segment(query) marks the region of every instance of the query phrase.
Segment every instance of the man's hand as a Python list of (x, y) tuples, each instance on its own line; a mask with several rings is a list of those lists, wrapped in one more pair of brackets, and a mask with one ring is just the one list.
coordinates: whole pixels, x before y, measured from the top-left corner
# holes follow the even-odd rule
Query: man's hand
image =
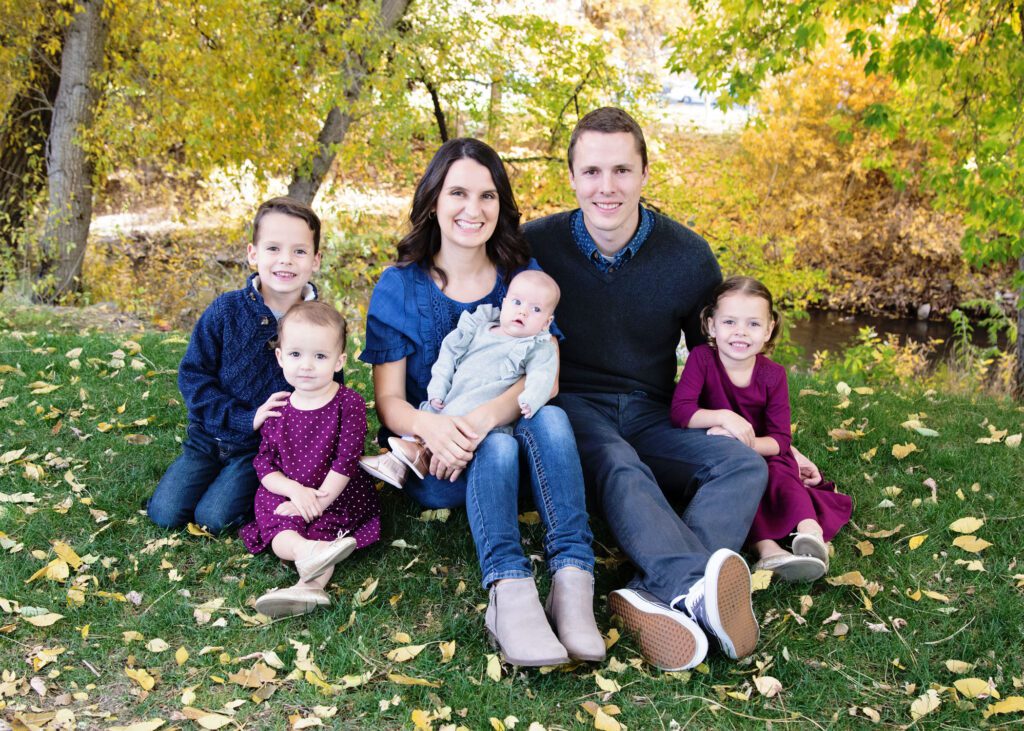
[(253, 431), (259, 431), (266, 419), (272, 417), (279, 417), (280, 413), (277, 409), (281, 408), (286, 402), (291, 393), (286, 391), (282, 391), (273, 393), (256, 411), (253, 422)]

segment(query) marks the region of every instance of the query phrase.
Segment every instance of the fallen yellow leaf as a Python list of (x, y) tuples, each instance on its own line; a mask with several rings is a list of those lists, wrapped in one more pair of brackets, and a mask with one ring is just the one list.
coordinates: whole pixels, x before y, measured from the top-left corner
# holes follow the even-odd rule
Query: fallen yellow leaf
[(47, 627), (52, 625), (61, 619), (63, 619), (63, 615), (55, 613), (49, 612), (44, 614), (33, 616), (23, 616), (23, 619), (27, 622), (37, 627)]
[(983, 717), (987, 719), (992, 715), (1020, 712), (1024, 711), (1024, 697), (1020, 696), (1010, 696), (1005, 699), (990, 705), (983, 712)]
[(425, 643), (420, 645), (408, 645), (394, 649), (387, 653), (387, 658), (393, 662), (406, 662), (415, 658), (426, 647)]
[(436, 688), (441, 686), (441, 682), (430, 681), (422, 678), (417, 678), (395, 673), (387, 673), (388, 680), (399, 685), (422, 686)]
[(941, 701), (936, 690), (930, 688), (926, 693), (917, 698), (911, 705), (910, 713), (913, 720), (917, 720), (934, 711), (941, 705)]
[(497, 654), (492, 654), (487, 656), (488, 660), (486, 673), (491, 680), (495, 682), (500, 682), (502, 671), (500, 659)]
[(444, 664), (449, 662), (453, 659), (456, 649), (456, 640), (445, 642), (440, 642), (439, 647), (441, 654), (441, 663)]
[(945, 661), (945, 665), (948, 670), (956, 674), (963, 674), (969, 672), (974, 668), (974, 664), (958, 660), (949, 659)]
[(921, 546), (927, 538), (927, 534), (920, 535), (914, 536), (909, 539), (908, 544), (910, 550), (915, 550)]
[(767, 589), (771, 582), (773, 574), (770, 570), (760, 569), (751, 574), (751, 591), (755, 592)]
[(989, 697), (1000, 698), (998, 692), (993, 688), (989, 684), (986, 680), (974, 677), (975, 678), (962, 678), (954, 681), (954, 687), (964, 696), (970, 698), (985, 698)]
[(145, 668), (126, 668), (125, 673), (128, 677), (136, 682), (143, 690), (150, 691), (155, 685), (155, 680), (148, 672)]
[(898, 460), (902, 460), (912, 453), (919, 450), (913, 442), (905, 444), (894, 444), (892, 448), (892, 456)]
[(853, 586), (864, 587), (867, 583), (860, 571), (852, 571), (835, 577), (830, 577), (826, 579), (827, 583), (834, 586), (842, 586), (846, 585)]
[(957, 520), (948, 526), (951, 531), (963, 534), (973, 534), (985, 524), (984, 520), (973, 517), (965, 517)]
[(155, 731), (166, 723), (163, 719), (156, 718), (146, 721), (138, 721), (125, 726), (114, 726), (108, 727), (108, 731)]
[(972, 553), (978, 553), (993, 545), (989, 542), (972, 535), (962, 535), (953, 540), (952, 544), (965, 551)]

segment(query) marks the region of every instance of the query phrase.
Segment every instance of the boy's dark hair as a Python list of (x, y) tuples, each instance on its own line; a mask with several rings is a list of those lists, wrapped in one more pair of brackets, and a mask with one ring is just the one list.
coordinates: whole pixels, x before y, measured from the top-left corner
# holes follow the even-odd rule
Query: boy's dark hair
[(252, 225), (252, 244), (256, 244), (260, 224), (262, 220), (268, 213), (275, 212), (281, 213), (301, 219), (307, 224), (313, 234), (314, 254), (319, 252), (321, 233), (321, 220), (310, 206), (294, 198), (285, 196), (270, 199), (262, 203), (257, 210)]
[(703, 308), (700, 315), (702, 332), (713, 349), (715, 344), (708, 328), (708, 321), (714, 318), (719, 300), (723, 297), (735, 294), (743, 294), (764, 299), (767, 302), (773, 328), (770, 336), (766, 342), (762, 352), (766, 355), (770, 354), (774, 348), (777, 337), (781, 331), (782, 321), (781, 315), (774, 307), (772, 294), (764, 284), (755, 278), (746, 276), (731, 276), (723, 281), (713, 292), (712, 303)]
[(578, 121), (570, 137), (567, 156), (569, 170), (573, 173), (573, 163), (574, 149), (580, 137), (586, 132), (596, 132), (608, 134), (625, 132), (632, 135), (642, 160), (643, 169), (648, 168), (648, 158), (646, 142), (642, 130), (637, 122), (624, 110), (614, 107), (603, 107), (591, 111)]
[(529, 246), (518, 228), (521, 217), (504, 164), (496, 151), (482, 141), (472, 138), (456, 138), (447, 141), (437, 150), (417, 184), (414, 194), (410, 216), (411, 230), (397, 245), (397, 261), (398, 265), (415, 264), (437, 274), (444, 288), (447, 284), (447, 274), (433, 263), (441, 245), (441, 233), (435, 214), (436, 206), (448, 173), (453, 164), (462, 159), (471, 159), (489, 170), (499, 202), (499, 213), (494, 232), (485, 247), (488, 259), (502, 270), (507, 280), (511, 272), (526, 265), (529, 258)]
[(323, 327), (327, 327), (337, 331), (342, 352), (346, 350), (347, 338), (347, 323), (340, 313), (332, 306), (322, 301), (311, 300), (300, 302), (290, 307), (278, 322), (278, 344), (280, 345), (287, 324), (300, 321)]

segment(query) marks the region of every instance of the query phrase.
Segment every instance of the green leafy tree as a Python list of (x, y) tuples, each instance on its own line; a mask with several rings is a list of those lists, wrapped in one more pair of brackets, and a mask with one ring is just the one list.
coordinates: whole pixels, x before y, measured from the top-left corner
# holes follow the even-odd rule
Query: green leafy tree
[(863, 73), (891, 78), (896, 94), (849, 116), (849, 121), (903, 139), (921, 149), (920, 159), (904, 166), (889, 160), (874, 160), (900, 184), (916, 181), (933, 191), (939, 204), (964, 215), (963, 251), (970, 261), (980, 265), (1016, 261), (1018, 339), (1015, 392), (1024, 398), (1024, 251), (1024, 150), (1021, 145), (1024, 127), (1024, 4), (996, 0), (902, 3), (885, 0), (804, 0), (797, 2), (775, 0), (688, 1), (694, 22), (670, 38), (672, 69), (694, 71), (705, 88), (722, 90), (723, 99), (744, 103), (753, 98), (767, 79), (809, 62), (831, 34), (839, 32), (850, 51), (863, 59)]

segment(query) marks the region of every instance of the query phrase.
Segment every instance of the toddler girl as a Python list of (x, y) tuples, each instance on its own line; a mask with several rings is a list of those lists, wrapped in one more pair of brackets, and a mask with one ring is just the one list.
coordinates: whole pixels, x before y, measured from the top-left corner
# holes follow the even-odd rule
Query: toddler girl
[[(542, 271), (527, 269), (512, 278), (500, 310), (490, 305), (479, 305), (475, 311), (462, 313), (456, 328), (444, 338), (427, 387), (427, 400), (420, 405), (421, 410), (455, 416), (465, 415), (478, 406), (500, 395), (526, 375), (526, 383), (518, 401), (523, 417), (529, 418), (548, 401), (558, 373), (558, 355), (549, 331), (560, 295), (558, 284)], [(392, 437), (388, 441), (392, 451), (378, 456), (362, 457), (360, 465), (373, 476), (400, 488), (404, 486), (408, 467), (422, 480), (429, 470), (429, 451), (419, 441)], [(512, 426), (504, 425), (496, 429), (512, 434)]]
[(279, 411), (270, 412), (261, 429), (261, 445), (253, 463), (261, 483), (255, 497), (255, 520), (242, 528), (239, 535), (254, 555), (270, 547), (277, 557), (294, 563), (300, 579), (291, 587), (273, 590), (256, 599), (256, 610), (272, 618), (305, 613), (331, 603), (324, 589), (331, 576), (335, 564), (348, 557), (354, 549), (366, 547), (380, 539), (380, 506), (375, 488), (357, 466), (367, 431), (365, 402), (356, 392), (333, 381), (334, 376), (345, 364), (346, 323), (331, 305), (309, 300), (292, 306), (278, 324), (279, 345), (275, 352), (287, 382), (295, 389)]
[[(701, 312), (702, 328), (711, 345), (698, 345), (689, 355), (672, 400), (671, 420), (678, 427), (707, 429), (708, 434), (739, 439), (766, 458), (770, 477), (746, 542), (760, 556), (753, 568), (770, 570), (788, 581), (808, 581), (820, 578), (828, 571), (829, 555), (827, 544), (852, 515), (852, 500), (847, 496), (836, 492), (829, 481), (812, 488), (803, 484), (791, 447), (791, 420), (785, 369), (761, 354), (769, 352), (778, 333), (779, 315), (773, 308), (772, 295), (762, 283), (750, 277), (730, 277), (715, 290), (713, 303)], [(794, 532), (789, 552), (778, 543)]]

